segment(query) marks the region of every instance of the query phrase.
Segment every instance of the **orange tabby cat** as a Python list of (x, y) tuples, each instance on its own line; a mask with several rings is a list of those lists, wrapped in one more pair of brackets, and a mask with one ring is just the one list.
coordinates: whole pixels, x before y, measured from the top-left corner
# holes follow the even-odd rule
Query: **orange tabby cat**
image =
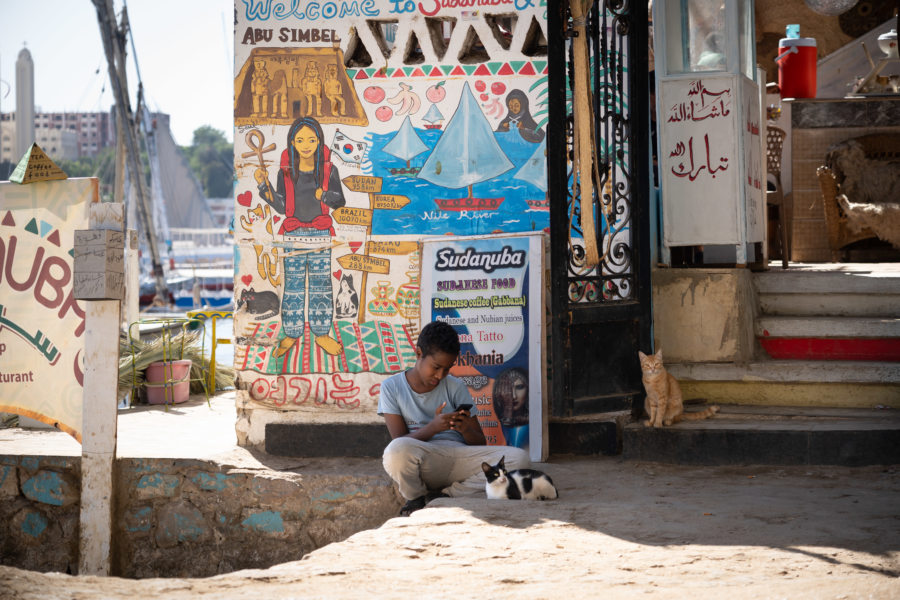
[(666, 371), (663, 364), (661, 348), (656, 354), (649, 356), (639, 351), (640, 362), (643, 375), (642, 379), (646, 394), (645, 409), (650, 419), (645, 421), (643, 425), (656, 427), (667, 426), (682, 420), (696, 420), (709, 418), (719, 411), (719, 407), (714, 405), (709, 407), (703, 411), (694, 413), (684, 413), (681, 392), (677, 379)]

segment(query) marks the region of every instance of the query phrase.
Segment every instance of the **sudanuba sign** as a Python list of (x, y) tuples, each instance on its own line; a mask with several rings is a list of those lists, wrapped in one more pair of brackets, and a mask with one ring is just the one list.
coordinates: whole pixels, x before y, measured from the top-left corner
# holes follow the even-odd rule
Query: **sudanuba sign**
[(501, 236), (427, 239), (423, 241), (422, 298), (422, 324), (432, 321), (444, 321), (453, 326), (459, 334), (461, 352), (451, 372), (466, 383), (475, 402), (475, 411), (489, 444), (510, 445), (527, 449), (533, 460), (543, 460), (544, 396), (544, 362), (542, 358), (544, 305), (542, 292), (543, 234), (536, 233)]

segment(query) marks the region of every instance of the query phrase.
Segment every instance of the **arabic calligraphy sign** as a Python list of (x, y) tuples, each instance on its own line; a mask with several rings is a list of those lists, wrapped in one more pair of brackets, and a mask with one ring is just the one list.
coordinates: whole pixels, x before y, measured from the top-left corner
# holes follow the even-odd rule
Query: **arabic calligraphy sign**
[(81, 440), (84, 330), (84, 311), (73, 296), (73, 243), (75, 230), (88, 228), (89, 203), (98, 201), (97, 179), (68, 179), (21, 186), (6, 182), (0, 183), (0, 358), (0, 411), (20, 414), (57, 427)]
[(734, 133), (739, 112), (732, 78), (711, 76), (700, 79), (680, 79), (661, 82), (661, 121), (660, 173), (664, 201), (671, 207), (665, 211), (664, 235), (669, 246), (715, 243), (729, 244), (738, 239), (738, 218), (735, 210), (736, 200), (741, 195), (738, 186), (741, 169), (736, 139)]
[[(667, 123), (684, 123), (687, 130), (675, 143), (675, 147), (669, 153), (671, 173), (677, 177), (686, 177), (692, 182), (702, 175), (708, 175), (715, 180), (717, 172), (729, 169), (729, 155), (711, 151), (709, 135), (713, 132), (706, 130), (703, 122), (709, 120), (709, 125), (714, 126), (714, 119), (726, 120), (732, 112), (732, 93), (730, 88), (724, 88), (714, 92), (707, 89), (702, 80), (695, 80), (690, 83), (686, 98), (674, 104), (668, 111)], [(697, 147), (695, 152), (695, 136), (697, 140)], [(703, 133), (701, 146), (700, 137)]]

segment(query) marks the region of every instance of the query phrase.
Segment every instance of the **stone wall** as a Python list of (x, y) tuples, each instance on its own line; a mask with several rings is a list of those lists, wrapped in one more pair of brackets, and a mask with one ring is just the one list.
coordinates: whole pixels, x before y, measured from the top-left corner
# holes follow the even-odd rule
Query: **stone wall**
[(696, 269), (656, 269), (652, 273), (653, 285), (654, 334), (655, 348), (662, 348), (665, 362), (670, 363), (721, 362), (746, 362), (752, 360), (758, 349), (753, 333), (756, 302), (749, 271), (745, 269), (723, 269), (700, 268)]
[[(245, 568), (261, 568), (301, 558), (306, 553), (366, 529), (377, 527), (397, 512), (401, 501), (378, 461), (346, 459), (316, 461), (314, 466), (297, 461), (291, 466), (247, 468), (207, 460), (121, 459), (117, 460), (117, 490), (113, 537), (113, 575), (128, 577), (203, 577)], [(80, 458), (0, 456), (0, 564), (41, 571), (77, 573), (79, 533)]]
[(76, 573), (78, 563), (80, 482), (81, 478), (80, 459), (69, 457), (0, 456), (0, 564), (37, 570)]

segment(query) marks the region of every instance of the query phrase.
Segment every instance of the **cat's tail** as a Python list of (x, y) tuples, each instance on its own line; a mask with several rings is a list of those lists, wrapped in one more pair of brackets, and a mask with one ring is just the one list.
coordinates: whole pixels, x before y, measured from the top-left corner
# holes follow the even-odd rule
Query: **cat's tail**
[(681, 414), (679, 420), (700, 420), (709, 418), (715, 415), (720, 409), (718, 405), (713, 405), (706, 408), (705, 410), (697, 412), (685, 412)]

